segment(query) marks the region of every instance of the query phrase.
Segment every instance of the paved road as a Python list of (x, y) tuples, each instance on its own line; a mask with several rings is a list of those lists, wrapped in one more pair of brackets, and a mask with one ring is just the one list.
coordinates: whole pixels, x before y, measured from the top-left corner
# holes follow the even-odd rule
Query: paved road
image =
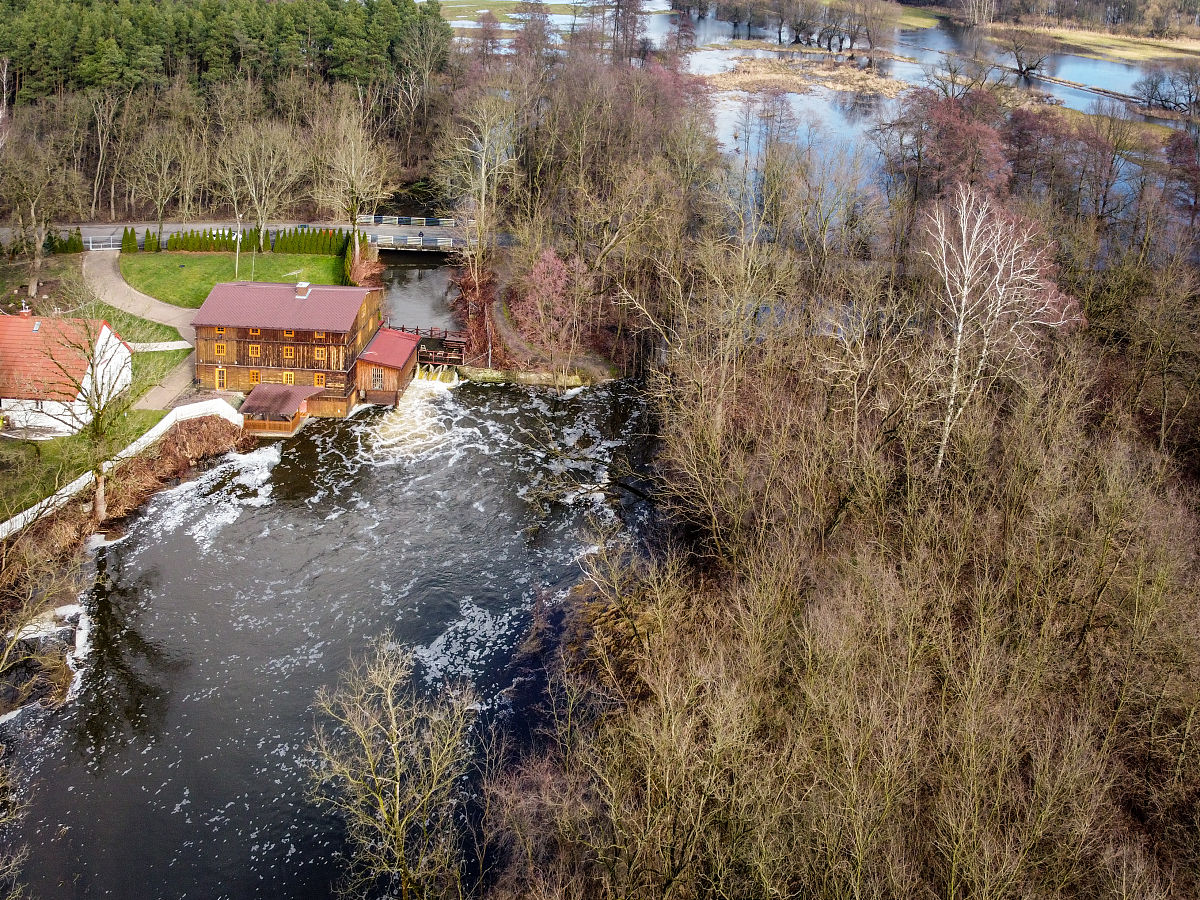
[[(127, 222), (110, 224), (58, 225), (60, 235), (65, 236), (78, 226), (83, 237), (102, 241), (109, 238), (118, 244), (125, 228), (132, 225), (140, 238), (148, 231), (157, 232), (157, 223), (147, 222)], [(396, 238), (415, 237), (422, 234), (426, 239), (445, 238), (463, 238), (462, 229), (430, 225), (415, 226), (363, 225), (359, 228), (368, 235), (389, 236)], [(205, 222), (163, 223), (163, 237), (174, 233), (209, 229), (236, 228), (236, 222), (209, 221)], [(293, 228), (300, 224), (305, 224), (310, 228), (346, 228), (347, 226), (334, 223), (278, 223), (267, 226), (270, 232)], [(7, 243), (12, 241), (10, 229), (0, 227), (0, 239)], [(243, 227), (248, 229), (250, 225), (243, 222)]]
[(177, 328), (182, 338), (194, 346), (195, 333), (190, 323), (197, 310), (165, 303), (134, 289), (122, 277), (119, 265), (119, 251), (93, 251), (83, 254), (82, 268), (85, 281), (103, 302), (143, 318)]

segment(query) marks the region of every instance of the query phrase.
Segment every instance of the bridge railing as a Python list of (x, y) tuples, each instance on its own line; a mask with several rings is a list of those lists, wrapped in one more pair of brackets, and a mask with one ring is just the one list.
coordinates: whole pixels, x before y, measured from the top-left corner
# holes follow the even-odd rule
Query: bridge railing
[(392, 324), (389, 319), (384, 326), (394, 330), (421, 336), (455, 342), (466, 342), (468, 338), (467, 332), (434, 327), (415, 327)]
[(382, 248), (447, 251), (456, 247), (466, 246), (466, 242), (462, 238), (444, 237), (425, 237), (414, 235), (384, 235), (367, 233), (368, 242)]
[(429, 227), (456, 227), (459, 223), (455, 218), (367, 215), (357, 216), (356, 225), (414, 226)]

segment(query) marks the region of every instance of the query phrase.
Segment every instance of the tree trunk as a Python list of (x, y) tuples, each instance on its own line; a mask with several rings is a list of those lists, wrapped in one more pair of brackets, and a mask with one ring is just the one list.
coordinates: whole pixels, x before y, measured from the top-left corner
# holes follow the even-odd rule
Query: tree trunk
[(37, 296), (40, 270), (42, 262), (44, 245), (48, 231), (48, 225), (43, 226), (35, 225), (33, 229), (34, 241), (33, 256), (30, 271), (28, 290), (28, 296), (31, 300)]
[(93, 515), (94, 521), (98, 524), (103, 522), (107, 515), (106, 490), (106, 476), (101, 472), (97, 472), (95, 476), (96, 489), (93, 507)]

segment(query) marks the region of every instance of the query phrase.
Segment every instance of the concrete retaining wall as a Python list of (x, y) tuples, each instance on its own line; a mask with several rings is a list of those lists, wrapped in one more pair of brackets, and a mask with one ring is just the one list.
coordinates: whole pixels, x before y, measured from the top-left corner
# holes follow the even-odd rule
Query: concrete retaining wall
[(559, 373), (529, 372), (458, 366), (457, 371), (464, 380), (482, 383), (499, 384), (517, 384), (531, 386), (566, 388), (579, 387), (589, 383), (585, 381), (576, 373), (565, 375)]

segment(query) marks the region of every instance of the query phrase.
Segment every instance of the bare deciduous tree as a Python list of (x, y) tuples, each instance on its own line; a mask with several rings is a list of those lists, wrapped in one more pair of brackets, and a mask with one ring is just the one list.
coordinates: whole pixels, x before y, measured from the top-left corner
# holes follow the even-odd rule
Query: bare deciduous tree
[(14, 118), (9, 139), (0, 156), (0, 192), (11, 207), (16, 233), (24, 242), (31, 257), (28, 296), (33, 298), (37, 293), (44, 248), (54, 218), (78, 211), (81, 192), (80, 178), (71, 165), (71, 150), (42, 110), (30, 110)]
[(167, 207), (179, 195), (182, 185), (181, 172), (184, 149), (179, 142), (179, 135), (170, 127), (160, 124), (148, 128), (134, 150), (129, 161), (131, 188), (135, 196), (151, 204), (154, 208), (158, 234), (160, 240)]
[(319, 717), (313, 746), (314, 760), (311, 773), (316, 785), (316, 799), (343, 817), (354, 845), (355, 861), (352, 884), (357, 887), (378, 883), (406, 898), (449, 896), (461, 893), (461, 812), (466, 793), (463, 781), (470, 771), (473, 757), (471, 733), (476, 714), (475, 699), (467, 689), (449, 691), (435, 701), (418, 698), (412, 685), (413, 656), (387, 636), (378, 640), (366, 657), (356, 660), (335, 689), (320, 691), (315, 704)]
[(313, 196), (316, 201), (350, 226), (353, 243), (353, 259), (356, 263), (360, 256), (359, 235), (355, 225), (360, 214), (373, 213), (380, 203), (390, 197), (396, 189), (389, 159), (360, 106), (347, 95), (343, 95), (330, 118), (316, 122), (314, 143), (317, 149), (316, 174)]
[(1033, 226), (1019, 224), (991, 198), (968, 186), (960, 186), (949, 201), (932, 210), (926, 230), (931, 245), (923, 251), (936, 273), (938, 292), (937, 312), (947, 335), (945, 359), (934, 376), (943, 401), (934, 473), (941, 471), (952, 430), (977, 392), (1005, 371), (1011, 361), (1034, 352), (1039, 329), (1064, 326), (1079, 319), (1077, 305), (1058, 291), (1049, 278), (1050, 259)]
[(218, 168), (222, 184), (227, 195), (231, 185), (236, 185), (235, 191), (243, 197), (258, 229), (260, 252), (264, 249), (268, 224), (276, 219), (299, 199), (303, 168), (300, 150), (292, 133), (281, 123), (249, 123), (229, 135), (221, 144)]
[(456, 204), (458, 214), (466, 223), (468, 245), (462, 254), (475, 285), (481, 284), (485, 267), (494, 247), (499, 219), (501, 190), (516, 166), (514, 111), (510, 102), (497, 92), (489, 92), (480, 96), (464, 113), (451, 129), (444, 146), (438, 169), (438, 177), (446, 196)]

